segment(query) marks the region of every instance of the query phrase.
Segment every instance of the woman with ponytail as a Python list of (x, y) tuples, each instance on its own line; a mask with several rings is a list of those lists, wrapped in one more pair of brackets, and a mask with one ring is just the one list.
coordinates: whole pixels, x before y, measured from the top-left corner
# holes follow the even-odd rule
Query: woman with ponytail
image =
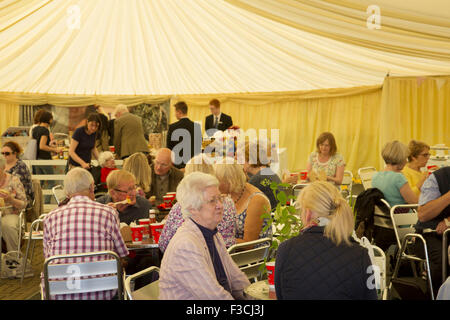
[(277, 252), (275, 268), (275, 286), (277, 299), (292, 299), (361, 300), (377, 299), (373, 270), (367, 250), (351, 239), (354, 223), (352, 211), (335, 186), (328, 182), (322, 181), (315, 181), (301, 191), (296, 202), (304, 227), (300, 235), (281, 243)]

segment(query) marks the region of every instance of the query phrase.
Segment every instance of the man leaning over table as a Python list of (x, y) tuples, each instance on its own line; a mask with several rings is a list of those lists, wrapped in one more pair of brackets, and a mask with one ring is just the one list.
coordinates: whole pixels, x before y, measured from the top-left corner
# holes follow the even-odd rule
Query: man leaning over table
[[(45, 259), (55, 255), (59, 255), (103, 251), (114, 251), (122, 258), (126, 257), (129, 253), (119, 230), (119, 220), (115, 209), (95, 201), (94, 190), (94, 181), (92, 175), (87, 170), (80, 168), (74, 168), (69, 171), (64, 180), (64, 189), (69, 199), (68, 203), (57, 208), (49, 213), (43, 220), (43, 251)], [(52, 299), (63, 300), (110, 300), (116, 296), (118, 290), (106, 290), (104, 291), (76, 294), (68, 294), (52, 296)], [(43, 275), (41, 275), (41, 285), (44, 289)], [(61, 260), (57, 263), (65, 263), (69, 262)], [(83, 257), (78, 259), (83, 262)]]
[[(122, 169), (112, 171), (108, 176), (106, 182), (108, 190), (108, 194), (102, 196), (97, 199), (97, 201), (115, 208), (119, 213), (119, 217), (120, 221), (129, 225), (134, 221), (137, 225), (139, 219), (145, 219), (149, 217), (149, 211), (152, 207), (151, 203), (144, 197), (137, 195), (136, 186), (136, 180), (133, 174), (128, 171)], [(125, 203), (115, 204), (118, 202), (123, 202)], [(128, 197), (129, 202), (126, 201)]]
[[(433, 289), (436, 293), (443, 281), (442, 276), (442, 234), (450, 225), (450, 167), (443, 167), (433, 172), (422, 185), (419, 201), (418, 216), (418, 221), (415, 227), (417, 232), (423, 235), (426, 241), (430, 262), (431, 276), (433, 285)], [(424, 253), (423, 246), (421, 241), (416, 241), (417, 246), (416, 251), (417, 255), (424, 257)], [(436, 232), (426, 232), (426, 229), (436, 230)]]

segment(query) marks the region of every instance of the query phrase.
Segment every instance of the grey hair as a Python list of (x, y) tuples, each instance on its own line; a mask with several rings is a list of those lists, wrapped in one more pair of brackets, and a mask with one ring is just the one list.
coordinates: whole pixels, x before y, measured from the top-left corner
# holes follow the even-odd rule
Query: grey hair
[(129, 110), (127, 106), (123, 104), (118, 104), (115, 109), (114, 111), (114, 115), (116, 118), (119, 113), (120, 115), (126, 112), (129, 112)]
[(77, 193), (82, 192), (89, 191), (91, 186), (94, 182), (92, 175), (89, 171), (80, 167), (77, 167), (70, 170), (67, 174), (64, 179), (64, 190), (67, 196), (70, 196)]
[(4, 169), (6, 165), (6, 161), (5, 157), (1, 154), (0, 155), (0, 168), (3, 168)]
[(105, 152), (101, 152), (98, 159), (99, 164), (102, 168), (106, 161), (107, 161), (111, 159), (114, 159), (114, 154), (112, 152), (108, 151), (103, 151)]
[(201, 172), (194, 172), (185, 176), (181, 181), (177, 188), (176, 192), (176, 196), (177, 200), (180, 204), (182, 212), (184, 219), (190, 218), (191, 214), (190, 210), (192, 209), (199, 210), (203, 205), (205, 200), (203, 194), (206, 188), (213, 186), (219, 187), (219, 182), (217, 178), (209, 174)]

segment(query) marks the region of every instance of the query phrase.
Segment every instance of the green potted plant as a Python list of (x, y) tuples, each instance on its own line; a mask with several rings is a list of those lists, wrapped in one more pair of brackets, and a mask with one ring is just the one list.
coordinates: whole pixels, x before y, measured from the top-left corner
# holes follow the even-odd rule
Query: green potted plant
[(274, 230), (273, 238), (269, 256), (261, 267), (260, 271), (264, 274), (266, 273), (266, 262), (275, 260), (275, 253), (278, 248), (279, 244), (298, 235), (303, 227), (302, 221), (298, 215), (296, 210), (292, 203), (296, 200), (294, 196), (290, 194), (287, 194), (287, 190), (291, 190), (291, 185), (286, 183), (281, 183), (271, 182), (270, 186), (278, 202), (275, 211), (265, 213), (260, 217), (263, 219), (267, 219), (268, 223), (263, 230), (265, 231), (269, 228), (273, 228)]

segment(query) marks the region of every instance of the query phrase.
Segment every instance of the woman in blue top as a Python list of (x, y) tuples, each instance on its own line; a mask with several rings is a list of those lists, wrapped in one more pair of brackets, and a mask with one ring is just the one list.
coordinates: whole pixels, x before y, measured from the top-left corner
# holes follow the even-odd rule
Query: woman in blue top
[(86, 125), (82, 127), (76, 129), (72, 137), (69, 149), (69, 170), (74, 167), (80, 166), (85, 169), (90, 169), (90, 164), (92, 152), (97, 160), (99, 155), (97, 148), (95, 148), (96, 134), (99, 129), (101, 125), (101, 121), (97, 113), (91, 113), (87, 119)]
[(418, 197), (412, 190), (406, 178), (401, 172), (407, 162), (408, 152), (407, 146), (398, 141), (392, 141), (385, 145), (382, 151), (382, 156), (386, 164), (384, 170), (374, 174), (372, 181), (372, 187), (380, 190), (384, 195), (386, 201), (392, 206), (402, 204), (414, 204), (418, 203)]

